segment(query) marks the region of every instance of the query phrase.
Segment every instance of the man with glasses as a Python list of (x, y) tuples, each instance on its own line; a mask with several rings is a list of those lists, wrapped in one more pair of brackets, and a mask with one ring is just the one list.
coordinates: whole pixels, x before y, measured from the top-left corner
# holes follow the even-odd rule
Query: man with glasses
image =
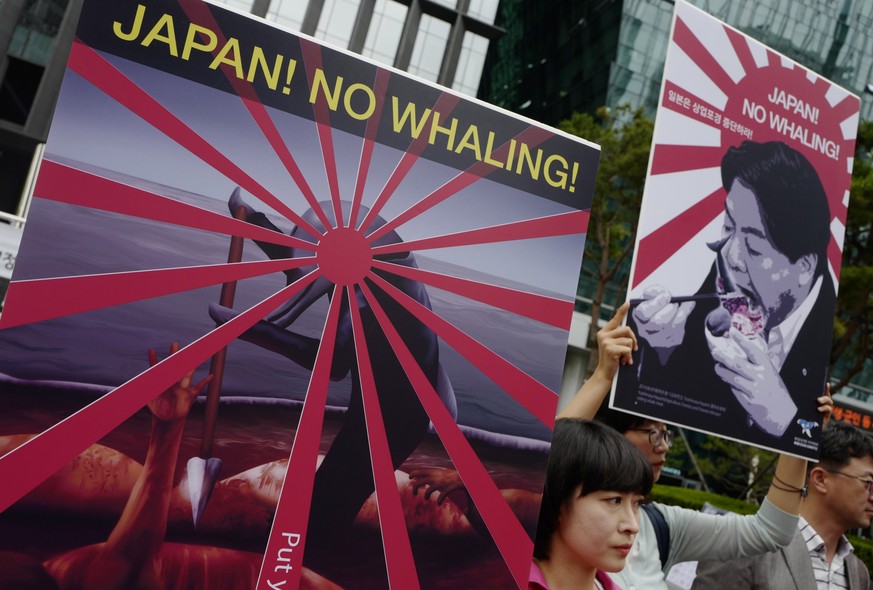
[(851, 545), (845, 536), (847, 530), (870, 527), (873, 514), (873, 439), (865, 433), (843, 422), (829, 424), (822, 434), (820, 463), (811, 465), (808, 476), (808, 495), (802, 504), (798, 529), (790, 545), (775, 552), (724, 562), (700, 562), (693, 590), (708, 590), (726, 588), (733, 590), (765, 589), (770, 590), (829, 590), (834, 589), (867, 590), (870, 586), (869, 573), (862, 561), (853, 555)]
[[(716, 516), (685, 508), (652, 502), (640, 513), (640, 530), (622, 571), (608, 576), (624, 590), (669, 590), (665, 575), (675, 563), (705, 559), (731, 560), (743, 556), (773, 551), (790, 543), (796, 528), (801, 498), (800, 491), (805, 481), (806, 461), (783, 454), (778, 461), (775, 474), (782, 483), (773, 482), (757, 513), (753, 515)], [(560, 413), (559, 417), (598, 419), (623, 434), (649, 461), (656, 481), (660, 475), (673, 437), (665, 423), (609, 408), (605, 400), (619, 366), (633, 363), (632, 351), (637, 350), (637, 339), (630, 327), (622, 324), (629, 307), (627, 302), (597, 334), (599, 358), (595, 372)], [(830, 415), (833, 404), (827, 395), (817, 398), (818, 411), (823, 418)]]

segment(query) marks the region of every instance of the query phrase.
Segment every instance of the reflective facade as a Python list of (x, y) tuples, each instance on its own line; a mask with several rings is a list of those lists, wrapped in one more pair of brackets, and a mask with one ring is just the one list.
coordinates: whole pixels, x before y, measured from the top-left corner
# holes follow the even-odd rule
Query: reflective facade
[[(496, 23), (507, 30), (507, 35), (492, 46), (480, 90), (480, 98), (553, 125), (576, 111), (589, 112), (604, 104), (612, 106), (626, 103), (643, 107), (653, 113), (658, 99), (673, 9), (672, 0), (609, 0), (536, 2), (502, 0)], [(862, 97), (862, 119), (873, 119), (873, 3), (868, 0), (691, 0), (691, 3)]]
[(37, 144), (45, 140), (67, 57), (67, 51), (55, 51), (59, 47), (67, 48), (71, 44), (79, 2), (75, 0), (1, 0), (0, 5), (0, 211), (17, 214), (20, 197)]
[(221, 3), (262, 16), (292, 30), (302, 32), (336, 46), (341, 47), (469, 95), (476, 95), (490, 40), (500, 37), (502, 31), (494, 26), (500, 0), (215, 0)]
[[(503, 33), (494, 24), (500, 0), (213, 0), (232, 9), (265, 18), (293, 31), (298, 31), (472, 96), (477, 92), (489, 44)], [(60, 87), (82, 0), (0, 0), (0, 213), (17, 213), (37, 145), (46, 141), (52, 113)]]

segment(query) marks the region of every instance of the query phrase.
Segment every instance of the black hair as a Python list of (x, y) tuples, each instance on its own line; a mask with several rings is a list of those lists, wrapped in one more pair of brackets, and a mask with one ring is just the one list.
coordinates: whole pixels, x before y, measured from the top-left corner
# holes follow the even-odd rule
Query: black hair
[(556, 530), (562, 507), (573, 498), (581, 484), (581, 496), (602, 490), (648, 494), (653, 484), (653, 476), (650, 464), (635, 446), (613, 429), (601, 423), (585, 420), (564, 418), (556, 420), (535, 541), (534, 558), (547, 559), (551, 539)]
[(721, 167), (722, 185), (729, 193), (736, 179), (753, 192), (757, 200), (765, 228), (773, 246), (794, 263), (802, 256), (814, 253), (817, 257), (816, 274), (823, 273), (826, 269), (828, 247), (830, 239), (830, 212), (826, 193), (816, 170), (805, 156), (785, 143), (776, 141), (763, 143), (744, 141), (740, 146), (729, 148), (722, 160)]
[(832, 469), (845, 467), (854, 458), (873, 457), (873, 438), (865, 432), (847, 423), (833, 420), (821, 433), (819, 465), (823, 467)]
[(623, 434), (630, 430), (641, 427), (646, 422), (650, 419), (622, 411), (609, 408), (608, 397), (601, 405), (595, 416), (595, 420), (604, 424)]

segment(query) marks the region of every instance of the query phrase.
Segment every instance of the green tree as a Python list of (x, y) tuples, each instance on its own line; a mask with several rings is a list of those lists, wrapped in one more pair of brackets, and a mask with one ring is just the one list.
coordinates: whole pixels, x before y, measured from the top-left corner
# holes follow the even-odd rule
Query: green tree
[(632, 110), (630, 106), (625, 105), (612, 109), (601, 107), (595, 115), (574, 113), (570, 119), (561, 122), (559, 127), (564, 131), (601, 145), (601, 154), (595, 185), (594, 200), (592, 205), (585, 249), (581, 282), (593, 283), (592, 300), (591, 310), (592, 326), (588, 338), (588, 346), (591, 351), (588, 374), (592, 373), (597, 359), (596, 322), (600, 315), (609, 284), (620, 285), (611, 302), (614, 306), (623, 300), (627, 281), (628, 259), (633, 249), (640, 206), (647, 169), (654, 122), (640, 109)]
[(860, 123), (856, 147), (840, 281), (840, 287), (837, 301), (833, 343), (831, 351), (831, 377), (837, 380), (836, 391), (863, 370), (866, 362), (871, 356), (870, 330), (873, 325), (873, 243), (871, 232), (873, 225), (873, 121), (865, 121)]
[(707, 480), (713, 491), (738, 499), (757, 501), (765, 495), (770, 483), (774, 469), (776, 456), (774, 453), (714, 436), (707, 436), (701, 447), (699, 458), (701, 469), (707, 476)]

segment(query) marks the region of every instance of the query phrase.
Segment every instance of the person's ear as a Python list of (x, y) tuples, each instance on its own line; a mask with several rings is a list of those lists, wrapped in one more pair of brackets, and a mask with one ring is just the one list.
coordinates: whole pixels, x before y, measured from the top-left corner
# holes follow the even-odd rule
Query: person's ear
[(817, 466), (809, 471), (807, 485), (809, 489), (814, 489), (819, 493), (826, 493), (828, 489), (828, 474), (826, 470), (819, 466)]
[(813, 253), (809, 253), (800, 257), (797, 263), (799, 271), (798, 282), (800, 286), (811, 284), (815, 277), (815, 273), (818, 263), (818, 259), (817, 255)]

